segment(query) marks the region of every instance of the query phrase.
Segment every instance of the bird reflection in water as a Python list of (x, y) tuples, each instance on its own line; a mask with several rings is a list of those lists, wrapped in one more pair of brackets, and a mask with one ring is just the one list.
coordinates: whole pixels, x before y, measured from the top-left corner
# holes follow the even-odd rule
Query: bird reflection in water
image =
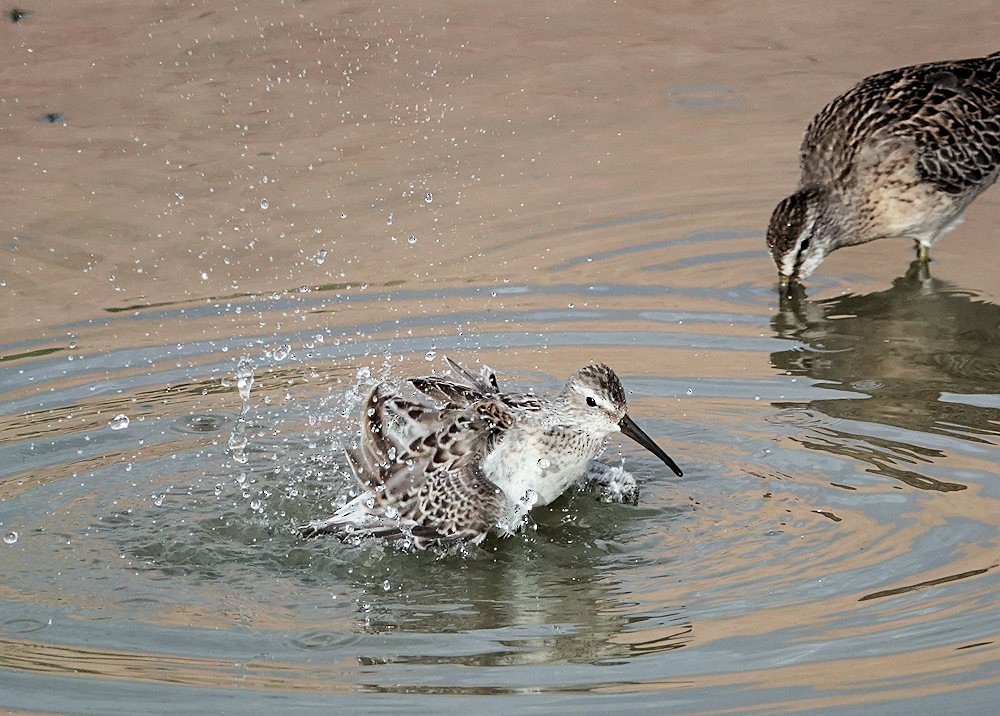
[[(846, 295), (812, 302), (800, 286), (785, 296), (771, 326), (777, 336), (799, 342), (801, 346), (772, 353), (771, 366), (794, 376), (806, 376), (817, 382), (816, 387), (841, 391), (841, 396), (801, 403), (778, 403), (789, 422), (811, 422), (809, 433), (798, 438), (810, 448), (833, 454), (848, 456), (871, 464), (871, 471), (921, 489), (947, 491), (966, 489), (964, 484), (936, 479), (918, 471), (921, 465), (933, 464), (945, 456), (940, 449), (920, 444), (920, 434), (942, 435), (973, 442), (995, 443), (1000, 430), (1000, 307), (980, 299), (977, 294), (930, 277), (925, 263), (916, 262), (887, 290), (864, 295)], [(801, 412), (819, 413), (834, 419), (817, 424)], [(908, 433), (872, 429), (870, 424), (889, 426)], [(852, 392), (861, 399), (842, 398), (842, 391)]]

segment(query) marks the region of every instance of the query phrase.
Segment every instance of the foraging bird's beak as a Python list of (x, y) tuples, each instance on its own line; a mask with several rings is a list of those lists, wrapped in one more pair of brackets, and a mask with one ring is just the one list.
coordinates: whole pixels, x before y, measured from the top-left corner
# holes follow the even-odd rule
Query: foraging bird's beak
[(679, 477), (683, 477), (683, 472), (673, 460), (626, 414), (622, 418), (619, 423), (622, 433), (637, 442), (651, 452), (669, 467)]
[(779, 298), (782, 300), (791, 299), (796, 296), (804, 296), (804, 288), (796, 275), (789, 276), (779, 275)]
[(805, 289), (802, 283), (796, 277), (779, 276), (779, 299), (782, 304), (789, 302), (804, 300), (806, 298)]

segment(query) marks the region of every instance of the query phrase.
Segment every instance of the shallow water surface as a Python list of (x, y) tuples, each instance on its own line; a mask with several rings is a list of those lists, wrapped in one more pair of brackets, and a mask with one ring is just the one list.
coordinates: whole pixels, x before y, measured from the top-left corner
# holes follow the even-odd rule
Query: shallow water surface
[[(547, 8), (531, 4), (135, 3), (39, 3), (20, 22), (0, 25), (6, 56), (0, 102), (4, 234), (0, 243), (0, 557), (0, 705), (8, 709), (102, 713), (354, 709), (527, 711), (985, 713), (1000, 693), (1000, 449), (1000, 284), (991, 265), (1000, 192), (987, 192), (936, 249), (929, 273), (908, 265), (910, 247), (892, 240), (838, 252), (823, 263), (805, 294), (780, 302), (762, 236), (772, 205), (796, 183), (796, 144), (812, 112), (859, 77), (895, 65), (991, 52), (1000, 27), (989, 4), (832, 6), (804, 1), (773, 9), (625, 3)], [(629, 414), (685, 468), (680, 480), (631, 442), (611, 440), (604, 459), (627, 464), (643, 487), (638, 506), (603, 504), (580, 492), (537, 511), (523, 534), (445, 553), (300, 538), (292, 526), (329, 513), (354, 487), (341, 447), (354, 438), (360, 402), (378, 379), (443, 370), (445, 354), (471, 366), (485, 361), (515, 390), (554, 391), (574, 369), (596, 359), (614, 366), (629, 392)]]

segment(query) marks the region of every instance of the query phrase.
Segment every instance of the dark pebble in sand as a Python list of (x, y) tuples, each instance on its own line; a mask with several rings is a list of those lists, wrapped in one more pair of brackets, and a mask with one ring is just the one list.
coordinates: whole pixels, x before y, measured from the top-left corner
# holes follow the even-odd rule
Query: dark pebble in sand
[(66, 117), (62, 113), (54, 112), (46, 113), (38, 117), (38, 121), (45, 123), (62, 123), (66, 121)]

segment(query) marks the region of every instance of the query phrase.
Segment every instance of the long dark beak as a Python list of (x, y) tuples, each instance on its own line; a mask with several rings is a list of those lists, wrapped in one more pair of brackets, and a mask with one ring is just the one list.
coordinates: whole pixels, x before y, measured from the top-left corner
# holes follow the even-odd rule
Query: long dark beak
[(626, 413), (619, 423), (622, 433), (632, 439), (651, 452), (669, 467), (679, 477), (683, 477), (683, 473), (679, 466), (646, 434)]
[(791, 277), (783, 276), (779, 276), (779, 284), (778, 291), (780, 301), (788, 301), (803, 300), (806, 298), (805, 287), (796, 275)]

